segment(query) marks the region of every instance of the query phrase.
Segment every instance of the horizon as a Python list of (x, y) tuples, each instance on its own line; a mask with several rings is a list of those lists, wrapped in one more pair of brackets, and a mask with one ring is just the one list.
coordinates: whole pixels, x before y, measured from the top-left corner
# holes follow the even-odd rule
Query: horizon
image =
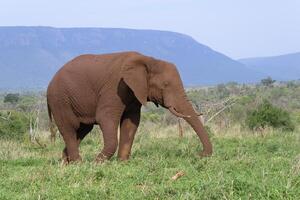
[(68, 0), (60, 3), (56, 0), (49, 2), (41, 2), (34, 0), (29, 0), (25, 2), (19, 2), (16, 0), (0, 1), (0, 26), (41, 26), (63, 28), (78, 28), (82, 27), (101, 28), (120, 28), (144, 30), (156, 30), (176, 32), (188, 35), (200, 43), (205, 45), (234, 59), (254, 57), (276, 56), (298, 52), (300, 52), (300, 14), (297, 8), (300, 8), (300, 2), (296, 0), (280, 1), (275, 2), (270, 0), (262, 2), (257, 0), (247, 1), (228, 0), (224, 2), (219, 2), (215, 0), (207, 2), (197, 2), (190, 0), (183, 2), (180, 0), (166, 0), (162, 2), (157, 0), (145, 0), (125, 2), (118, 0), (107, 2), (92, 0), (88, 2), (75, 2)]
[[(76, 27), (67, 27), (49, 26), (42, 26), (44, 25), (39, 26), (35, 26), (27, 25), (29, 26), (23, 25), (25, 26), (0, 26), (0, 28), (2, 27), (6, 28), (5, 27), (11, 28), (12, 27), (29, 27), (27, 28), (34, 27), (41, 27), (59, 29), (66, 29), (87, 28), (87, 29), (89, 28), (94, 29), (92, 28), (109, 29), (122, 29), (126, 30), (149, 31), (155, 31), (170, 32), (186, 35), (193, 38), (195, 41), (201, 44), (205, 45), (207, 45), (200, 42), (195, 38), (187, 34), (179, 32), (172, 31), (166, 30), (147, 29), (130, 28), (114, 27), (87, 27), (89, 26), (84, 27), (80, 26)], [(282, 54), (278, 54), (266, 56), (260, 56), (236, 58), (236, 59), (224, 54), (223, 52), (218, 52), (233, 59), (239, 61), (237, 60), (256, 58), (267, 58), (283, 56), (292, 54), (296, 54), (300, 53), (300, 51), (295, 51), (297, 52), (289, 52)], [(215, 51), (218, 51), (210, 47), (209, 45), (208, 47)]]

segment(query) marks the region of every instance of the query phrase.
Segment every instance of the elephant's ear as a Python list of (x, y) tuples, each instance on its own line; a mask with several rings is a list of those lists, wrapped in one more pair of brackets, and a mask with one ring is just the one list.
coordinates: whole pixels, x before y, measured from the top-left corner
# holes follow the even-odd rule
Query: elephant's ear
[(147, 75), (146, 65), (141, 62), (143, 61), (139, 60), (140, 61), (135, 60), (137, 61), (131, 61), (123, 65), (121, 74), (124, 81), (130, 88), (134, 93), (137, 98), (141, 104), (146, 105), (147, 103), (148, 90)]

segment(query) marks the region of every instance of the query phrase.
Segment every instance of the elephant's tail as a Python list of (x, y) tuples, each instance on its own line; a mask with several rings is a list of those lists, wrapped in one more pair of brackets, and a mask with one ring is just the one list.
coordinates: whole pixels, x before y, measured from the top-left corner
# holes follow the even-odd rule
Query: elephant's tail
[(51, 124), (52, 122), (52, 116), (51, 109), (48, 103), (47, 102), (48, 114), (50, 122)]
[(48, 112), (49, 120), (49, 127), (51, 135), (50, 134), (50, 139), (52, 143), (54, 143), (56, 138), (56, 133), (57, 131), (55, 129), (55, 124), (53, 123), (51, 109), (49, 104), (47, 103)]

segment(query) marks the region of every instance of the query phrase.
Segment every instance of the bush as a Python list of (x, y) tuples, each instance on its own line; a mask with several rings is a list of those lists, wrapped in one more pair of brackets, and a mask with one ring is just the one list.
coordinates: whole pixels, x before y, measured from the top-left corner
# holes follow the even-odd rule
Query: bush
[(9, 112), (8, 111), (6, 112), (0, 112), (0, 138), (11, 139), (22, 139), (24, 135), (29, 128), (29, 121), (25, 114), (20, 112), (13, 111)]
[(249, 112), (246, 119), (246, 124), (250, 129), (255, 130), (258, 128), (263, 128), (267, 127), (280, 128), (287, 131), (293, 131), (295, 127), (294, 126), (292, 122), (291, 118), (288, 112), (280, 108), (273, 106), (269, 101), (265, 100), (261, 105), (259, 105), (257, 109)]
[(19, 101), (17, 107), (18, 105), (18, 108), (24, 112), (29, 112), (35, 109), (33, 108), (36, 108), (38, 103), (38, 99), (35, 96), (25, 95), (21, 97)]
[(273, 85), (276, 81), (271, 78), (272, 77), (268, 77), (266, 78), (261, 80), (261, 84), (264, 86), (268, 87), (272, 87)]
[(17, 93), (11, 93), (7, 94), (4, 98), (4, 103), (9, 103), (7, 102), (14, 104), (18, 102), (19, 100), (19, 96), (21, 96)]

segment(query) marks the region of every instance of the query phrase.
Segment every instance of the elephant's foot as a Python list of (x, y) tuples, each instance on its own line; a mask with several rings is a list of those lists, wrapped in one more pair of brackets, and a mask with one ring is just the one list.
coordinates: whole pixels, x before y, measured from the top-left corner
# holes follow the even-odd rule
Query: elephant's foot
[(125, 161), (129, 160), (129, 156), (125, 156), (125, 158), (123, 155), (122, 157), (118, 157), (120, 161)]
[(95, 162), (100, 164), (103, 163), (111, 158), (114, 154), (115, 153), (108, 153), (110, 154), (103, 153), (103, 150), (102, 152), (98, 154), (95, 160)]
[(71, 163), (77, 163), (82, 162), (82, 159), (80, 155), (76, 155), (70, 156), (68, 153), (66, 148), (64, 148), (62, 155), (62, 163), (63, 165), (67, 165)]
[(124, 150), (119, 149), (118, 154), (118, 159), (122, 161), (125, 161), (129, 159), (130, 155), (130, 150), (126, 150), (122, 149)]
[(212, 156), (212, 152), (208, 151), (204, 151), (206, 150), (203, 151), (199, 153), (200, 158), (207, 157), (208, 157)]
[(62, 163), (63, 165), (67, 165), (69, 163), (68, 159), (68, 155), (67, 150), (65, 147), (62, 153)]
[(101, 152), (102, 153), (99, 153), (95, 160), (96, 163), (101, 164), (103, 163), (111, 157), (106, 156), (105, 154)]

